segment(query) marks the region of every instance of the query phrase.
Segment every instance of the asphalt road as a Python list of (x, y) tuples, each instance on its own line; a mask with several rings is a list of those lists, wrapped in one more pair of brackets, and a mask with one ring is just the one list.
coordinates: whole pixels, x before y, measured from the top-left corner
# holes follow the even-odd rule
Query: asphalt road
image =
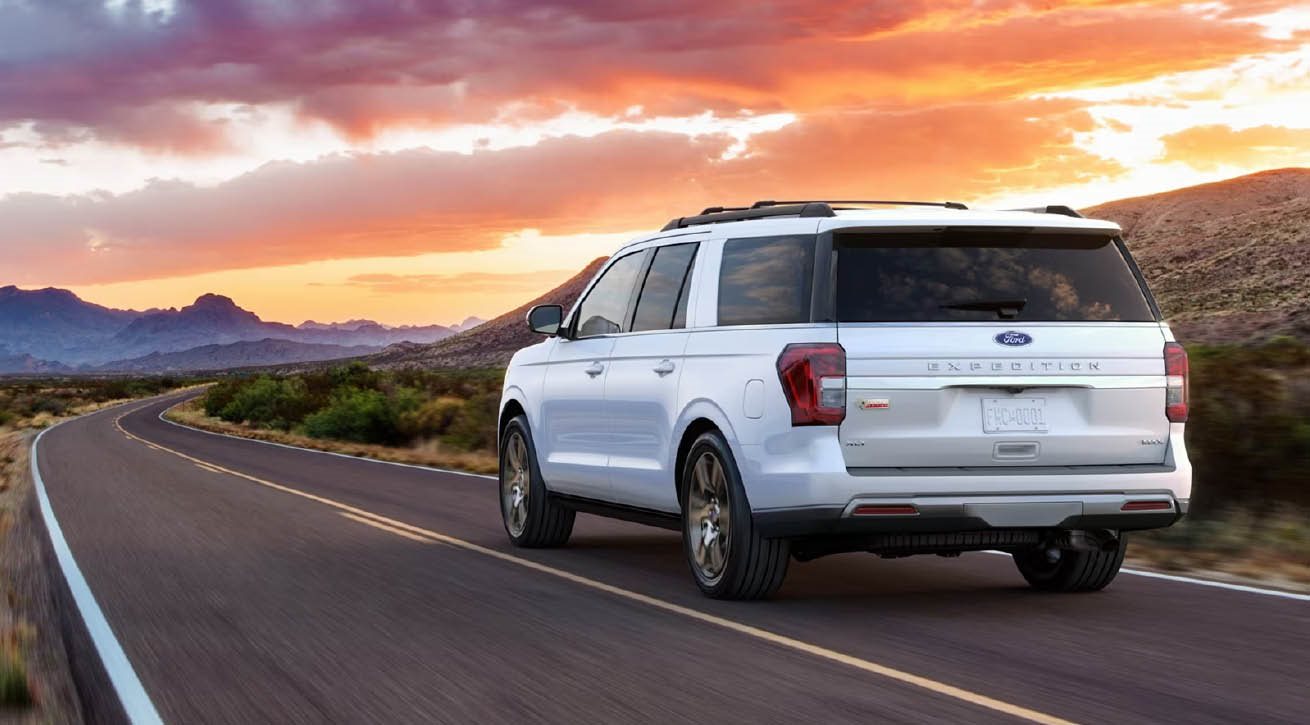
[(704, 600), (689, 578), (676, 534), (580, 514), (570, 547), (528, 552), (508, 546), (499, 519), (494, 480), (358, 460), (206, 434), (158, 420), (176, 396), (104, 411), (51, 429), (39, 443), (40, 468), (54, 513), (92, 592), (159, 714), (169, 722), (581, 722), (1012, 721), (1045, 717), (1087, 722), (1306, 722), (1310, 712), (1310, 602), (1124, 575), (1102, 593), (1050, 596), (1029, 591), (1007, 557), (986, 554), (883, 560), (861, 553), (793, 565), (780, 595), (762, 604)]

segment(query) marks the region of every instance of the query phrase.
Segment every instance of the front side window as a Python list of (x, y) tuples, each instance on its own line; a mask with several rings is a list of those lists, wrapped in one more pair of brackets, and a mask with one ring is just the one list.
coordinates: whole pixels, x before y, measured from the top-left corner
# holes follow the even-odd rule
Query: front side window
[(736, 239), (727, 241), (724, 246), (719, 284), (718, 325), (780, 324), (809, 322), (816, 238), (811, 234), (794, 236)]
[(580, 338), (625, 332), (624, 325), (629, 303), (643, 264), (645, 251), (631, 253), (620, 258), (611, 264), (592, 288), (578, 308), (576, 337)]
[(685, 302), (692, 267), (698, 244), (692, 243), (666, 246), (657, 249), (644, 283), (636, 308), (632, 331), (685, 328)]

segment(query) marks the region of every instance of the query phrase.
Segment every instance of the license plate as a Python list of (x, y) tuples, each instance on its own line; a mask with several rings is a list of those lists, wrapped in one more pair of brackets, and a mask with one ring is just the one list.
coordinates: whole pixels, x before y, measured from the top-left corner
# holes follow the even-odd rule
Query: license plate
[(982, 423), (984, 433), (1035, 432), (1048, 432), (1048, 425), (1045, 416), (1045, 398), (982, 398)]

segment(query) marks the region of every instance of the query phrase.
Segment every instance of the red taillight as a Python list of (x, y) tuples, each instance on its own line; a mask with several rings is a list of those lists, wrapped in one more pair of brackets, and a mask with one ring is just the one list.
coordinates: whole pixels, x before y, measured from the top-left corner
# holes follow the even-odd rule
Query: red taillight
[(1189, 368), (1187, 355), (1183, 347), (1175, 342), (1167, 342), (1164, 348), (1165, 369), (1167, 378), (1166, 401), (1166, 416), (1170, 422), (1186, 422), (1188, 418), (1188, 382)]
[(779, 356), (777, 364), (779, 377), (790, 408), (793, 426), (824, 425), (838, 425), (844, 420), (846, 407), (845, 371), (845, 350), (836, 343), (788, 345)]

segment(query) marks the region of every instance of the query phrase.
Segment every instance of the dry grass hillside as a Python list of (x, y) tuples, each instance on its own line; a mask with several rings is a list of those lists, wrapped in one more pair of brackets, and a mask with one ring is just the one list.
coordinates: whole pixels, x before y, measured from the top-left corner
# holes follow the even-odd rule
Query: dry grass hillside
[(1128, 243), (1180, 340), (1211, 343), (1255, 341), (1283, 333), (1310, 340), (1310, 169), (1292, 168), (1261, 172), (1224, 181), (1152, 195), (1115, 201), (1083, 210), (1086, 216), (1114, 220), (1122, 226)]
[(405, 343), (394, 345), (379, 353), (363, 359), (371, 366), (381, 368), (421, 367), (426, 368), (473, 368), (504, 367), (515, 352), (523, 347), (539, 342), (544, 338), (529, 331), (525, 322), (528, 309), (539, 304), (561, 304), (567, 312), (606, 259), (598, 258), (590, 263), (576, 275), (544, 295), (478, 326), (470, 330), (431, 344), (424, 345)]

